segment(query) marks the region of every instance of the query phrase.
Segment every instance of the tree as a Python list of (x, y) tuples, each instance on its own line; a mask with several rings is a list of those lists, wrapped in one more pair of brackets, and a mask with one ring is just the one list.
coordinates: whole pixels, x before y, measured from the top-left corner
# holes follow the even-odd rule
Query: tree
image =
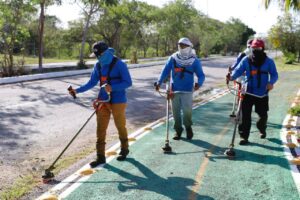
[(250, 36), (253, 36), (256, 32), (243, 23), (240, 19), (232, 18), (230, 20), (226, 22), (224, 29), (222, 31), (222, 41), (226, 44), (224, 49), (224, 53), (231, 52), (238, 52), (242, 49), (240, 48), (245, 48), (247, 40), (248, 40)]
[[(278, 2), (281, 7), (283, 7), (286, 11), (291, 10), (300, 11), (300, 0), (283, 0)], [(266, 9), (268, 8), (271, 3), (272, 2), (275, 0), (265, 0), (263, 1)]]
[(80, 0), (83, 6), (80, 8), (82, 8), (83, 16), (84, 14), (85, 24), (83, 30), (82, 36), (82, 40), (80, 52), (79, 61), (79, 65), (83, 65), (84, 63), (83, 57), (84, 53), (84, 49), (86, 41), (87, 33), (90, 26), (90, 23), (94, 14), (98, 12), (104, 5), (116, 5), (118, 2), (118, 0)]
[(269, 39), (274, 47), (275, 47), (279, 48), (287, 59), (287, 62), (292, 62), (295, 60), (297, 53), (298, 55), (298, 59), (299, 61), (300, 53), (300, 23), (297, 19), (292, 17), (288, 12), (284, 16), (279, 18), (277, 23), (270, 29), (269, 34)]
[(30, 17), (34, 12), (35, 10), (33, 6), (30, 1), (10, 0), (0, 1), (0, 36), (1, 46), (2, 46), (1, 50), (4, 55), (4, 60), (3, 58), (2, 66), (8, 69), (7, 76), (13, 76), (14, 59), (13, 54), (15, 50), (16, 45), (22, 46), (24, 41), (29, 35), (28, 31), (26, 27), (27, 21), (29, 21)]
[(39, 40), (38, 43), (39, 61), (39, 71), (42, 72), (43, 54), (43, 49), (44, 45), (43, 43), (44, 31), (45, 13), (45, 9), (46, 7), (51, 5), (56, 4), (60, 5), (61, 4), (61, 0), (33, 0), (33, 2), (34, 2), (40, 6), (40, 14), (39, 19), (38, 36)]
[(171, 2), (163, 7), (158, 15), (159, 19), (157, 25), (157, 29), (160, 35), (160, 42), (158, 43), (163, 45), (164, 55), (166, 55), (176, 50), (177, 48), (177, 42), (179, 38), (186, 36), (193, 25), (193, 17), (198, 15), (197, 10), (193, 6), (191, 0), (176, 0)]

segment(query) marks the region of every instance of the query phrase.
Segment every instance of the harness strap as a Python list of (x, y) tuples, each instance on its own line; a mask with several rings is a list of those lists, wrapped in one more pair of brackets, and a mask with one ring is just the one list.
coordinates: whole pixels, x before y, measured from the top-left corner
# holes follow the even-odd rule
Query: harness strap
[(107, 77), (107, 83), (110, 84), (110, 81), (113, 79), (121, 78), (119, 77), (113, 77), (115, 78), (110, 77), (110, 74), (112, 69), (115, 65), (118, 60), (118, 58), (114, 56), (112, 62), (110, 63), (108, 72)]
[(177, 66), (176, 60), (174, 59), (173, 58), (174, 69), (175, 73), (181, 73), (180, 76), (181, 80), (184, 76), (184, 73), (188, 73), (193, 75), (193, 72), (190, 71), (185, 68), (187, 67), (181, 67)]
[[(253, 76), (256, 75), (257, 75), (258, 85), (257, 83), (257, 88), (260, 88), (261, 84), (261, 75), (263, 74), (267, 74), (268, 76), (269, 72), (268, 71), (264, 71), (260, 69), (262, 67), (258, 67), (258, 69), (256, 70), (252, 70), (252, 67), (250, 59), (248, 58), (249, 67), (250, 71), (250, 77), (252, 85), (252, 89), (253, 87)], [(252, 90), (251, 92), (253, 92)]]
[(106, 81), (106, 83), (110, 84), (111, 80), (118, 79), (122, 78), (120, 77), (111, 77), (110, 74), (112, 69), (115, 65), (118, 60), (118, 58), (114, 56), (112, 62), (110, 63), (108, 71), (107, 76), (102, 76), (101, 71), (101, 67), (99, 63), (97, 63), (97, 67), (99, 72), (100, 82), (100, 86), (103, 85)]

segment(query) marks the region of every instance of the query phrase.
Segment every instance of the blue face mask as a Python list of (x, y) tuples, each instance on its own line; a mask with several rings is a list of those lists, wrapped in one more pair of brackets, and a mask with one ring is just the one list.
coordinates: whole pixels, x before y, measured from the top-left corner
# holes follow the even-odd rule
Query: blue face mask
[(113, 57), (112, 53), (108, 50), (107, 50), (99, 57), (98, 58), (99, 63), (100, 61), (101, 66), (107, 65), (111, 63)]

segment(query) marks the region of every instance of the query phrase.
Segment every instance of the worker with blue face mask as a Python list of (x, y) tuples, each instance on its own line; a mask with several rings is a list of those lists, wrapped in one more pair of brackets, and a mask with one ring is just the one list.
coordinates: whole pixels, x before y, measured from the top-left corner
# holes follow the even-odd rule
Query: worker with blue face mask
[[(177, 44), (178, 46), (178, 51), (171, 55), (168, 60), (162, 71), (158, 80), (155, 84), (157, 90), (159, 90), (163, 82), (170, 77), (172, 98), (172, 110), (175, 123), (174, 126), (175, 131), (174, 140), (180, 140), (183, 130), (182, 123), (185, 127), (187, 139), (191, 140), (194, 134), (192, 128), (192, 113), (193, 95), (193, 91), (197, 90), (203, 85), (205, 78), (202, 68), (200, 59), (196, 57), (195, 51), (192, 43), (188, 38), (184, 37), (179, 40)], [(194, 74), (197, 76), (197, 80), (194, 85)], [(183, 117), (181, 117), (181, 110), (183, 113)]]
[[(90, 163), (90, 167), (96, 167), (97, 165), (106, 163), (105, 152), (105, 142), (106, 132), (109, 122), (111, 113), (113, 115), (116, 128), (117, 128), (121, 145), (121, 150), (117, 159), (120, 161), (125, 160), (129, 152), (128, 143), (128, 136), (126, 126), (126, 118), (125, 113), (127, 105), (126, 89), (132, 85), (131, 77), (126, 64), (120, 59), (114, 56), (114, 49), (109, 47), (105, 42), (99, 41), (93, 45), (93, 52), (90, 56), (96, 57), (98, 61), (94, 66), (90, 78), (87, 83), (74, 90), (69, 91), (71, 94), (82, 93), (94, 87), (100, 82), (100, 89), (97, 100), (94, 101), (94, 108), (96, 109), (97, 119), (97, 139), (96, 146), (97, 156), (96, 160)], [(103, 103), (103, 100), (108, 99), (108, 94), (110, 94), (110, 101)]]

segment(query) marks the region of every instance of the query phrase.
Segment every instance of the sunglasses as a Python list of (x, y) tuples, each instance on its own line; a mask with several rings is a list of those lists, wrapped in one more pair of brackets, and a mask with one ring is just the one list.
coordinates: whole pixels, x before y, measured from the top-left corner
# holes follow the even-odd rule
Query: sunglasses
[(182, 43), (178, 43), (178, 46), (182, 49), (189, 47), (190, 46)]

